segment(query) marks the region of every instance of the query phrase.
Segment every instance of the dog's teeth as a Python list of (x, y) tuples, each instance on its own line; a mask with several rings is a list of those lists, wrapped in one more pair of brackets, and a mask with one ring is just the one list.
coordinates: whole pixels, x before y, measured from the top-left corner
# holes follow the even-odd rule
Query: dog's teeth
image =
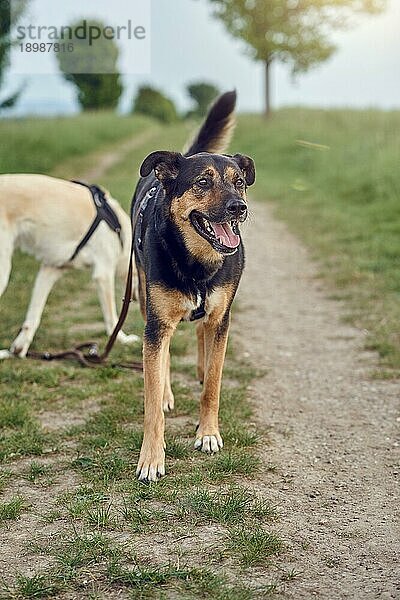
[(213, 236), (214, 234), (214, 232), (211, 226), (209, 221), (205, 220), (204, 221), (205, 227), (208, 233), (212, 234)]

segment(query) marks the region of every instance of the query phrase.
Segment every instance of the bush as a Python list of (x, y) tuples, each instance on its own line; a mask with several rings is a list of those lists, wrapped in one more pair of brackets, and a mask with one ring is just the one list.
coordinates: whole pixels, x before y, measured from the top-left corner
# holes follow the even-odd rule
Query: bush
[(105, 74), (70, 74), (65, 78), (75, 84), (78, 89), (78, 101), (83, 110), (115, 109), (118, 105), (119, 100), (123, 90), (123, 87), (120, 81), (120, 75), (116, 73), (109, 73)]
[(196, 82), (188, 85), (186, 89), (189, 95), (195, 103), (195, 108), (188, 112), (187, 116), (192, 116), (201, 117), (205, 116), (212, 101), (218, 96), (219, 92), (218, 88), (212, 84), (204, 82)]
[[(60, 52), (56, 54), (59, 66), (65, 79), (76, 86), (78, 93), (78, 102), (84, 110), (107, 109), (113, 109), (117, 106), (123, 90), (120, 75), (117, 71), (117, 64), (119, 53), (118, 47), (114, 41), (103, 37), (96, 40), (95, 44), (91, 45), (88, 37), (78, 38), (75, 33), (73, 39), (74, 49), (73, 53), (65, 52)], [(86, 28), (95, 27), (102, 31), (105, 27), (103, 23), (84, 19), (70, 25), (71, 29), (76, 32), (77, 27), (82, 27), (82, 23), (86, 23)]]
[(176, 108), (172, 100), (167, 97), (161, 92), (149, 86), (142, 86), (139, 89), (133, 105), (133, 112), (149, 116), (154, 118), (164, 123), (171, 123), (177, 120), (178, 116)]

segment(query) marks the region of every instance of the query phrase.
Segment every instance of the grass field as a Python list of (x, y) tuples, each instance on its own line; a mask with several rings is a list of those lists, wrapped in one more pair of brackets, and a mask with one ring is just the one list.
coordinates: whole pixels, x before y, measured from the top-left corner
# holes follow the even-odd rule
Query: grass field
[(253, 194), (257, 199), (275, 201), (279, 216), (289, 223), (292, 229), (305, 240), (313, 255), (320, 263), (322, 274), (334, 284), (333, 294), (347, 301), (350, 320), (368, 332), (367, 347), (378, 351), (382, 360), (382, 368), (377, 376), (398, 376), (400, 371), (400, 178), (398, 166), (400, 161), (400, 112), (358, 111), (332, 111), (292, 109), (277, 112), (267, 125), (262, 118), (255, 116), (244, 117), (240, 120), (233, 146), (234, 150), (248, 153), (256, 158), (258, 179)]
[[(85, 370), (71, 364), (46, 365), (29, 361), (6, 361), (0, 365), (0, 525), (3, 552), (9, 552), (9, 567), (0, 574), (3, 579), (1, 598), (102, 598), (118, 594), (123, 598), (206, 598), (244, 600), (282, 592), (296, 574), (284, 568), (285, 545), (279, 535), (279, 518), (267, 495), (254, 494), (254, 484), (262, 478), (268, 490), (268, 472), (280, 467), (260, 465), (256, 447), (269, 441), (252, 423), (247, 389), (257, 374), (245, 363), (238, 348), (228, 352), (221, 412), (225, 448), (219, 457), (204, 457), (191, 451), (200, 391), (194, 375), (193, 331), (187, 326), (179, 329), (173, 343), (173, 375), (177, 409), (167, 420), (167, 477), (157, 485), (145, 486), (135, 481), (134, 471), (141, 441), (143, 388), (140, 375), (115, 369)], [(252, 198), (274, 201), (280, 214), (305, 241), (320, 262), (322, 274), (332, 283), (332, 293), (346, 301), (350, 317), (370, 332), (368, 344), (382, 353), (382, 375), (392, 376), (400, 371), (399, 306), (399, 195), (400, 113), (287, 110), (279, 112), (268, 123), (255, 116), (242, 116), (232, 148), (255, 157), (259, 175)], [(14, 138), (0, 149), (1, 171), (36, 171), (70, 175), (72, 169), (87, 168), (94, 153), (114, 147), (120, 138), (152, 128), (151, 136), (100, 178), (127, 209), (142, 158), (151, 150), (181, 147), (190, 133), (188, 123), (164, 129), (146, 121), (103, 115), (90, 115), (69, 120), (0, 122), (1, 140)], [(97, 298), (87, 273), (69, 273), (55, 286), (33, 346), (42, 349), (60, 349), (89, 338), (105, 342)], [(1, 301), (0, 347), (7, 347), (20, 326), (32, 287), (36, 266), (31, 258), (16, 254), (11, 284)], [(114, 360), (140, 358), (140, 346), (116, 348)], [(141, 333), (142, 325), (137, 310), (132, 311), (126, 331)], [(34, 140), (45, 140), (36, 153)]]
[(49, 120), (45, 118), (9, 120), (0, 120), (0, 172), (5, 173), (32, 172), (49, 173), (53, 168), (64, 160), (82, 156), (99, 148), (141, 132), (150, 126), (147, 118), (120, 117), (106, 112), (84, 114), (76, 117), (57, 118)]

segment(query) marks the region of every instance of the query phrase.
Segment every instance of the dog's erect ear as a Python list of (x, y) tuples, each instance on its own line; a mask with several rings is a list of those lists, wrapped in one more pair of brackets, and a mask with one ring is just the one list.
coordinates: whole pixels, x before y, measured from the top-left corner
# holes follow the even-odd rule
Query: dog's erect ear
[(156, 151), (147, 156), (140, 168), (140, 175), (143, 177), (147, 177), (153, 170), (156, 177), (163, 183), (176, 179), (182, 164), (185, 159), (180, 153), (167, 151)]
[(237, 163), (244, 174), (247, 185), (250, 186), (255, 182), (255, 166), (254, 162), (250, 157), (243, 155), (239, 154), (235, 154), (232, 158)]

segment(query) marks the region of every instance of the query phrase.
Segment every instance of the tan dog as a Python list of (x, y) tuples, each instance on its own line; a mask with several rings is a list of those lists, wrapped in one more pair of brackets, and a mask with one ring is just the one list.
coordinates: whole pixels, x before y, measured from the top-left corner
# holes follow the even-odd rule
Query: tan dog
[[(96, 211), (91, 193), (87, 187), (71, 182), (42, 175), (14, 174), (0, 176), (0, 297), (6, 289), (11, 271), (13, 251), (17, 248), (34, 256), (41, 264), (34, 286), (30, 304), (21, 330), (8, 351), (0, 351), (0, 359), (13, 355), (25, 357), (39, 324), (49, 294), (54, 284), (68, 268), (92, 268), (92, 278), (96, 282), (106, 330), (109, 335), (117, 323), (114, 283), (116, 273), (125, 279), (130, 259), (131, 231), (130, 219), (118, 203), (106, 193), (107, 202), (111, 206), (121, 225), (120, 238), (103, 220), (87, 243), (71, 261), (74, 252), (96, 216)], [(118, 338), (123, 344), (137, 341), (139, 337), (119, 332)]]

